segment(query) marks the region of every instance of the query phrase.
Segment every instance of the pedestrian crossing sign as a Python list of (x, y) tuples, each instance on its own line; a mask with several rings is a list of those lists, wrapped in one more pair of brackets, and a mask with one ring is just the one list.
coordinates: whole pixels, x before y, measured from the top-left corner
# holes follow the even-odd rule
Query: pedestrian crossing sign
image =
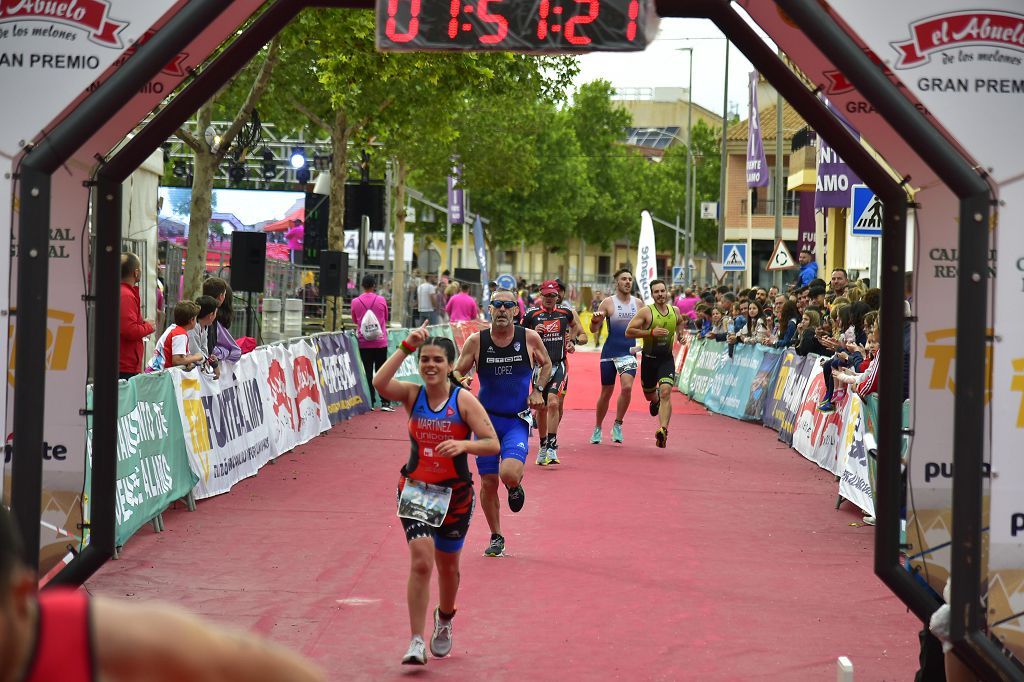
[(682, 266), (673, 266), (672, 273), (672, 283), (675, 285), (681, 285), (686, 284)]
[(852, 185), (852, 203), (849, 220), (851, 233), (856, 236), (880, 237), (882, 232), (882, 201), (866, 185)]
[(723, 243), (722, 262), (722, 269), (726, 271), (745, 271), (747, 267), (747, 245), (744, 243)]

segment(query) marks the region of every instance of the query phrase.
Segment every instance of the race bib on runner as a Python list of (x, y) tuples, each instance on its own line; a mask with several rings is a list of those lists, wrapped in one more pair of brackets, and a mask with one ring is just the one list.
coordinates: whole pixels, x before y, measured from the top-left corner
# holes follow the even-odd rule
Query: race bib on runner
[(628, 371), (635, 370), (639, 367), (635, 356), (630, 355), (628, 356), (615, 357), (613, 360), (617, 373), (620, 375)]
[(406, 479), (398, 504), (398, 516), (404, 518), (420, 521), (434, 527), (440, 527), (445, 519), (451, 499), (452, 489), (448, 487), (434, 485), (410, 479)]

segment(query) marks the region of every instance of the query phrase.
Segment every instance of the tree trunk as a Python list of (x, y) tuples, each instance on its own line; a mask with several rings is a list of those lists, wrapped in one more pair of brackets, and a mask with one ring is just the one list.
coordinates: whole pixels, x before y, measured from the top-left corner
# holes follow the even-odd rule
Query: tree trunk
[[(343, 111), (338, 111), (335, 116), (331, 133), (333, 158), (329, 201), (330, 205), (328, 223), (328, 250), (344, 252), (345, 185), (347, 180), (347, 162), (349, 132), (347, 114)], [(329, 297), (327, 301), (327, 309), (332, 330), (345, 327), (342, 317), (343, 297)], [(357, 264), (350, 261), (348, 265), (350, 270)], [(347, 287), (347, 281), (342, 287)], [(356, 282), (357, 287), (361, 284)]]
[(212, 122), (213, 100), (202, 106), (197, 113), (197, 129), (199, 140), (199, 148), (194, 151), (194, 172), (190, 203), (189, 235), (187, 242), (187, 254), (184, 275), (183, 300), (195, 300), (202, 292), (203, 278), (206, 268), (209, 234), (209, 225), (212, 213), (212, 189), (218, 157), (205, 145), (203, 138), (204, 132)]
[(404, 160), (398, 159), (395, 180), (394, 204), (397, 208), (393, 243), (395, 256), (393, 261), (392, 296), (391, 304), (392, 308), (392, 320), (404, 325), (406, 309), (404, 245), (406, 218), (405, 201), (408, 168)]

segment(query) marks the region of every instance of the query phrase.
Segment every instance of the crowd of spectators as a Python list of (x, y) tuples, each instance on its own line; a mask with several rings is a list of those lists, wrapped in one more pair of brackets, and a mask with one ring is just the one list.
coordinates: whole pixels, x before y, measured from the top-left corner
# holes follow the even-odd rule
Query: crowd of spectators
[(726, 286), (700, 290), (688, 288), (677, 291), (674, 302), (680, 314), (691, 320), (691, 330), (696, 337), (726, 342), (731, 356), (737, 344), (758, 344), (774, 348), (793, 348), (799, 356), (814, 354), (822, 357), (827, 392), (818, 409), (827, 412), (836, 409), (832, 399), (836, 384), (847, 385), (863, 396), (876, 391), (879, 344), (878, 311), (881, 304), (881, 290), (867, 286), (865, 281), (850, 281), (846, 270), (834, 269), (828, 282), (817, 278), (797, 281), (784, 293), (775, 288), (756, 287), (734, 291)]

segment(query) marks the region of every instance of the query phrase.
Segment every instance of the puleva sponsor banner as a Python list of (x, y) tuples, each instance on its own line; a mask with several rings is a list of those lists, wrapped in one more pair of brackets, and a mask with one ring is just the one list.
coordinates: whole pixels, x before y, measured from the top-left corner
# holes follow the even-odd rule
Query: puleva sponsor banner
[[(189, 466), (174, 382), (169, 372), (138, 376), (119, 385), (119, 392), (115, 521), (115, 544), (122, 547), (136, 531), (177, 499), (186, 496), (199, 479)], [(87, 501), (84, 505), (85, 515), (89, 518), (92, 484), (91, 417), (87, 442), (86, 479)]]
[(692, 370), (690, 381), (690, 396), (694, 400), (704, 404), (708, 390), (711, 386), (720, 367), (728, 360), (727, 351), (727, 346), (726, 342), (711, 341), (704, 339), (702, 350)]
[(267, 383), (264, 373), (259, 371), (257, 360), (263, 353), (257, 351), (243, 356), (236, 365), (233, 377), (224, 375), (218, 380), (198, 370), (184, 372), (176, 369), (170, 370), (180, 410), (181, 423), (190, 466), (199, 479), (194, 489), (195, 497), (201, 499), (228, 492), (235, 483), (258, 472), (263, 465), (277, 454), (266, 409)]
[(315, 340), (317, 347), (317, 366), (320, 383), (330, 422), (335, 424), (368, 411), (368, 399), (361, 380), (359, 365), (355, 357), (355, 347), (344, 333), (317, 336)]
[(754, 376), (750, 386), (749, 396), (742, 419), (754, 421), (761, 420), (764, 413), (765, 405), (769, 397), (773, 395), (776, 380), (785, 352), (780, 349), (772, 349), (765, 352)]
[(837, 409), (832, 413), (823, 413), (816, 408), (826, 393), (821, 365), (815, 362), (808, 386), (796, 417), (796, 422), (793, 433), (792, 445), (800, 454), (837, 476), (841, 473), (838, 448), (843, 418), (842, 413), (846, 409), (850, 394), (845, 390), (836, 390), (832, 401)]

